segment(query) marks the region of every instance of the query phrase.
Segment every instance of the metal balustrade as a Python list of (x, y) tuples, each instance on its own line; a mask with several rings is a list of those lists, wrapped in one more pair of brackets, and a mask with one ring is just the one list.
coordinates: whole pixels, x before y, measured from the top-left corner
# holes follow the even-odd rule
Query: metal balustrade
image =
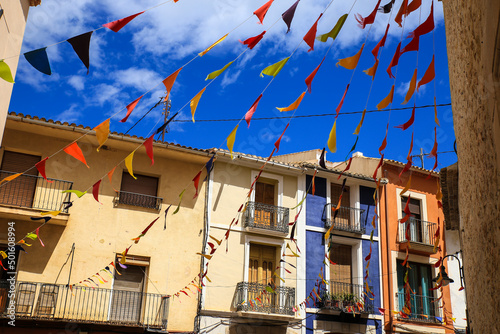
[[(328, 287), (322, 291), (321, 296), (320, 308), (328, 309), (350, 313), (354, 312), (357, 313), (361, 313), (374, 314), (374, 308), (373, 301), (366, 297), (364, 290), (364, 286), (359, 284), (354, 284), (342, 282), (330, 281)], [(374, 288), (370, 286), (369, 285), (370, 291)]]
[[(73, 182), (49, 178), (46, 181), (43, 177), (24, 174), (19, 176), (11, 181), (4, 183), (0, 186), (0, 205), (7, 205), (11, 206), (29, 208), (52, 211), (61, 210), (63, 206), (63, 202), (70, 201), (71, 193), (62, 193), (62, 191), (72, 189)], [(0, 171), (0, 180), (18, 173), (5, 171)], [(63, 212), (67, 213), (67, 210), (62, 210)]]
[(430, 222), (417, 219), (410, 217), (407, 221), (403, 223), (399, 219), (398, 230), (398, 242), (403, 243), (407, 241), (424, 244), (425, 245), (434, 246), (435, 241), (436, 239), (435, 235), (438, 224)]
[[(81, 323), (88, 323), (140, 327), (146, 327), (166, 329), (169, 309), (169, 296), (157, 294), (78, 286), (58, 285), (46, 283), (22, 282), (16, 282), (15, 309), (16, 319), (51, 320), (58, 321), (63, 320)], [(6, 280), (0, 282), (0, 317), (7, 318), (9, 304), (8, 293), (10, 286)]]
[(325, 228), (330, 228), (333, 224), (333, 229), (336, 230), (358, 233), (364, 234), (365, 230), (365, 210), (356, 208), (341, 206), (336, 212), (336, 216), (334, 210), (336, 207), (336, 205), (330, 203), (325, 205), (323, 216), (323, 220), (325, 224)]
[(290, 315), (294, 315), (293, 308), (295, 304), (295, 288), (277, 286), (279, 287), (274, 287), (265, 284), (244, 282), (237, 283), (234, 299), (234, 306), (237, 311), (249, 311), (274, 314)]
[(117, 191), (117, 195), (114, 200), (115, 206), (119, 204), (129, 205), (147, 208), (154, 209), (159, 211), (161, 209), (161, 205), (163, 200), (163, 198), (147, 195), (129, 192), (123, 191)]
[(397, 301), (396, 310), (401, 312), (397, 316), (399, 320), (404, 320), (420, 322), (439, 323), (441, 322), (435, 317), (439, 314), (438, 311), (441, 301), (437, 298), (426, 296), (418, 295), (410, 293), (410, 302), (407, 306), (405, 302), (406, 297), (406, 293), (396, 293), (396, 299)]
[(244, 215), (244, 227), (256, 228), (281, 232), (288, 235), (289, 227), (289, 209), (277, 206), (253, 202), (248, 202)]

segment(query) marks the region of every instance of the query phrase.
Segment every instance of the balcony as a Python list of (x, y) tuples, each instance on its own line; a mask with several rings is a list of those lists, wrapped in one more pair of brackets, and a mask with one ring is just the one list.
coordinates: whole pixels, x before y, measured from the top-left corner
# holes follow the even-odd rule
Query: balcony
[[(356, 313), (373, 314), (374, 310), (373, 301), (366, 297), (363, 290), (363, 285), (346, 283), (333, 281), (329, 281), (328, 291), (324, 290), (321, 296), (320, 308), (335, 311), (339, 311), (345, 313)], [(370, 286), (370, 290), (372, 290), (373, 286)]]
[[(13, 216), (33, 215), (33, 210), (21, 210), (24, 209), (29, 209), (53, 211), (61, 210), (66, 214), (68, 210), (62, 210), (63, 202), (67, 202), (71, 200), (71, 193), (62, 193), (62, 191), (72, 189), (73, 182), (48, 178), (49, 182), (42, 177), (24, 174), (11, 181), (0, 186), (0, 205), (12, 208), (11, 212)], [(0, 171), (0, 179), (17, 174), (12, 172)]]
[(334, 212), (335, 204), (326, 204), (324, 209), (323, 216), (323, 220), (325, 224), (325, 228), (329, 229), (333, 224), (333, 230), (349, 232), (361, 234), (365, 233), (365, 210), (356, 208), (348, 207), (341, 207), (337, 210), (337, 214), (334, 220)]
[(117, 194), (114, 199), (114, 205), (115, 207), (121, 204), (124, 205), (128, 205), (157, 210), (160, 211), (163, 198), (147, 195), (142, 194), (123, 191), (117, 191)]
[(442, 323), (435, 317), (439, 314), (438, 311), (440, 305), (440, 301), (436, 298), (427, 296), (423, 296), (414, 294), (410, 294), (410, 303), (411, 309), (407, 310), (405, 306), (405, 293), (396, 293), (396, 302), (397, 300), (396, 310), (401, 312), (396, 316), (398, 320), (418, 322), (433, 323)]
[(234, 300), (234, 306), (237, 311), (246, 311), (273, 314), (293, 316), (294, 314), (293, 308), (295, 304), (295, 288), (285, 287), (274, 287), (274, 289), (269, 285), (257, 283), (241, 282), (237, 284)]
[(244, 213), (244, 227), (248, 229), (249, 231), (270, 234), (267, 232), (274, 232), (279, 235), (287, 235), (289, 231), (289, 209), (277, 206), (253, 202), (249, 202)]
[[(59, 285), (44, 283), (22, 282), (17, 281), (16, 285), (15, 316), (17, 320), (34, 320), (67, 321), (83, 323), (138, 327), (147, 327), (161, 329), (166, 329), (169, 309), (169, 297), (156, 294), (76, 286), (70, 288), (66, 285)], [(6, 318), (8, 314), (8, 309), (9, 302), (8, 298), (9, 284), (5, 280), (0, 283), (0, 318)]]
[(411, 249), (428, 253), (435, 253), (438, 249), (434, 250), (435, 237), (435, 233), (437, 229), (437, 224), (413, 218), (409, 218), (406, 222), (401, 224), (399, 220), (398, 229), (398, 243), (400, 243), (400, 248), (406, 248), (408, 240), (411, 245), (410, 249)]

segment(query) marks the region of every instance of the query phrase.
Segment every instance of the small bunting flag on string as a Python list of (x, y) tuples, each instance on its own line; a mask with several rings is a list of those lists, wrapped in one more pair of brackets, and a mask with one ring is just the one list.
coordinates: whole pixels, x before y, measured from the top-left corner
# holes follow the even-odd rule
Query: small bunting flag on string
[(48, 180), (46, 176), (46, 162), (48, 158), (47, 156), (46, 158), (45, 158), (39, 162), (35, 164), (35, 168), (36, 167), (38, 171), (47, 182), (52, 183), (55, 181)]
[(107, 173), (107, 174), (109, 181), (110, 185), (112, 185), (112, 179), (114, 172), (117, 167), (116, 165), (115, 167), (112, 167), (114, 168)]
[(384, 36), (382, 38), (374, 48), (373, 47), (372, 53), (376, 61), (378, 58), (379, 48), (385, 46), (385, 44), (387, 37), (388, 32), (390, 25), (389, 23), (386, 28)]
[(400, 49), (401, 51), (401, 42), (399, 42), (399, 43), (396, 50), (394, 55), (388, 68), (387, 67), (387, 72), (390, 78), (394, 79), (395, 78), (393, 74), (392, 73), (392, 67), (398, 65), (399, 59), (401, 54)]
[(136, 17), (144, 13), (144, 11), (141, 12), (137, 13), (121, 19), (117, 20), (104, 24), (103, 23), (103, 27), (105, 27), (115, 32), (119, 32), (122, 28)]
[(317, 30), (317, 26), (318, 22), (322, 16), (324, 14), (322, 13), (321, 13), (318, 18), (313, 25), (306, 34), (303, 38), (303, 40), (307, 43), (310, 48), (308, 51), (309, 52), (314, 50), (314, 44), (316, 36)]
[(89, 72), (89, 54), (90, 42), (93, 31), (91, 31), (86, 33), (73, 37), (67, 40), (71, 45), (79, 58), (87, 69), (87, 75)]
[(199, 184), (201, 173), (201, 171), (199, 171), (195, 177), (194, 177), (192, 181), (194, 182), (195, 191), (195, 195), (194, 195), (193, 199), (197, 197), (199, 193)]
[(362, 115), (362, 116), (359, 123), (358, 124), (353, 134), (355, 135), (359, 135), (360, 130), (363, 124), (366, 112), (366, 109), (364, 109)]
[(307, 84), (308, 92), (311, 93), (311, 85), (313, 80), (315, 76), (322, 64), (325, 59), (325, 56), (320, 63), (309, 75), (305, 80), (306, 86)]
[(183, 197), (184, 194), (186, 189), (184, 189), (179, 195), (179, 201), (178, 205), (176, 209), (173, 213), (173, 215), (177, 214), (179, 212)]
[(248, 128), (249, 128), (251, 120), (252, 117), (255, 112), (259, 102), (262, 97), (262, 94), (260, 94), (258, 98), (254, 101), (252, 105), (245, 115), (245, 121), (247, 122)]
[(14, 80), (10, 68), (7, 63), (4, 62), (4, 60), (0, 60), (0, 78), (10, 83), (14, 83)]
[(36, 69), (42, 73), (46, 74), (47, 75), (51, 75), (51, 69), (46, 50), (46, 47), (24, 53), (24, 56), (27, 61)]
[(280, 143), (289, 125), (289, 123), (288, 123), (285, 128), (281, 135), (277, 140), (274, 145), (276, 149), (277, 153), (279, 151)]
[(127, 112), (126, 116), (122, 119), (119, 121), (123, 123), (126, 122), (130, 115), (133, 111), (140, 100), (142, 99), (143, 95), (141, 95), (141, 96), (132, 102), (128, 105), (126, 106)]
[(146, 141), (145, 140), (143, 144), (146, 150), (146, 153), (151, 160), (151, 167), (154, 163), (154, 158), (153, 147), (154, 135), (153, 133)]
[(348, 91), (350, 85), (348, 83), (346, 87), (346, 88), (340, 102), (339, 103), (336, 109), (336, 114), (335, 118), (337, 118), (344, 102), (344, 100)]
[(402, 20), (403, 16), (407, 11), (408, 4), (408, 0), (403, 0), (403, 1), (397, 14), (395, 18), (395, 23), (396, 21), (401, 28), (402, 26)]
[(195, 123), (195, 118), (194, 116), (200, 99), (203, 93), (205, 92), (206, 88), (205, 86), (201, 91), (196, 94), (190, 102), (190, 106), (191, 110), (192, 118), (193, 123)]
[(260, 22), (260, 24), (264, 24), (263, 23), (264, 18), (267, 13), (268, 10), (272, 4), (274, 0), (269, 0), (269, 1), (252, 13), (255, 14), (257, 16)]
[(70, 189), (72, 190), (66, 190), (61, 192), (64, 193), (73, 193), (79, 198), (80, 198), (87, 193), (87, 191), (83, 192), (78, 190)]
[(263, 37), (266, 32), (267, 31), (263, 31), (262, 33), (256, 36), (252, 37), (249, 38), (244, 41), (241, 41), (240, 39), (240, 43), (244, 44), (245, 46), (246, 44), (249, 49), (253, 49), (260, 41)]
[(206, 49), (197, 55), (199, 55), (201, 57), (207, 53), (213, 48), (224, 40), (225, 40), (228, 35), (229, 34), (226, 34)]
[(411, 81), (410, 81), (407, 94), (406, 94), (404, 102), (402, 102), (403, 105), (409, 102), (414, 93), (416, 87), (417, 75), (417, 69), (415, 69)]
[(402, 49), (401, 50), (401, 55), (407, 52), (414, 51), (418, 51), (419, 49), (419, 38), (420, 37), (416, 36)]
[(395, 126), (395, 128), (398, 128), (404, 130), (408, 129), (414, 122), (415, 114), (415, 110), (416, 106), (414, 103), (414, 107), (413, 107), (411, 116), (409, 120), (403, 124), (401, 125)]
[(318, 163), (322, 168), (327, 169), (325, 161), (326, 149), (327, 148), (323, 148), (322, 153), (321, 151), (320, 157)]
[(336, 123), (337, 119), (335, 119), (334, 124), (331, 130), (327, 144), (330, 151), (330, 152), (335, 153), (337, 148), (336, 145)]
[(285, 112), (294, 110), (298, 108), (302, 100), (305, 95), (306, 92), (303, 92), (292, 104), (287, 107), (283, 108), (275, 108), (277, 109), (281, 112)]
[(407, 38), (413, 38), (417, 36), (421, 36), (430, 32), (434, 29), (435, 25), (434, 24), (433, 3), (433, 0), (431, 3), (431, 8), (430, 13), (427, 19), (412, 32), (408, 34)]
[(376, 15), (381, 2), (381, 0), (378, 0), (378, 1), (375, 7), (371, 13), (367, 16), (366, 17), (362, 17), (360, 14), (356, 14), (355, 16), (356, 20), (361, 28), (363, 29), (369, 24), (373, 24), (375, 20)]
[(24, 173), (18, 173), (16, 174), (11, 175), (7, 177), (6, 177), (0, 181), (0, 185), (5, 182), (9, 182), (15, 179), (23, 174)]
[(291, 57), (288, 57), (278, 62), (267, 67), (261, 71), (260, 76), (260, 77), (264, 77), (264, 73), (266, 75), (275, 77), (281, 70), (283, 68), (290, 58)]
[(291, 23), (293, 19), (296, 9), (300, 0), (297, 0), (295, 3), (282, 14), (282, 18), (285, 23), (287, 26), (287, 33), (289, 32), (291, 27)]
[(98, 181), (93, 185), (93, 191), (92, 189), (93, 196), (96, 201), (101, 204), (98, 199), (99, 191), (99, 189), (102, 179)]
[(42, 216), (49, 215), (56, 216), (60, 214), (62, 212), (59, 210), (57, 210), (55, 211), (41, 212), (40, 215)]
[(226, 70), (234, 61), (231, 61), (223, 67), (223, 68), (213, 72), (207, 75), (205, 81), (207, 80), (211, 80), (216, 78)]
[(167, 94), (165, 98), (165, 101), (169, 100), (168, 99), (174, 84), (179, 73), (183, 68), (184, 67), (181, 67), (162, 81), (165, 87)]
[(424, 75), (418, 83), (417, 88), (417, 92), (420, 87), (421, 86), (426, 84), (432, 81), (435, 77), (435, 69), (434, 56), (433, 54), (432, 60), (429, 66), (425, 72)]
[(332, 29), (330, 32), (317, 36), (316, 39), (317, 40), (321, 42), (327, 42), (328, 38), (332, 38), (332, 40), (335, 40), (343, 26), (348, 16), (348, 14), (343, 14), (339, 19), (336, 24)]
[(386, 14), (391, 12), (392, 10), (393, 5), (395, 1), (396, 0), (392, 0), (390, 1), (386, 5), (380, 6), (378, 10), (383, 13)]
[(64, 148), (63, 150), (69, 155), (80, 161), (88, 167), (86, 168), (90, 168), (86, 162), (84, 155), (77, 143), (78, 142), (73, 142), (73, 143)]
[(359, 51), (353, 56), (342, 59), (339, 59), (336, 65), (338, 67), (339, 65), (345, 68), (350, 70), (354, 70), (355, 69), (357, 65), (361, 55), (364, 48), (364, 44), (363, 43)]
[(97, 149), (97, 153), (99, 150), (104, 144), (107, 140), (110, 132), (110, 120), (109, 118), (94, 128), (99, 145)]
[(421, 0), (414, 0), (408, 5), (407, 10), (405, 16), (407, 16), (414, 11), (418, 9), (421, 5)]
[(227, 146), (230, 152), (231, 159), (233, 159), (233, 149), (236, 136), (236, 133), (239, 125), (235, 125), (237, 126), (235, 127), (227, 138)]
[(133, 171), (133, 165), (132, 167), (133, 159), (135, 151), (132, 151), (125, 159), (125, 165), (130, 175), (135, 179), (138, 179), (134, 176)]
[(394, 94), (394, 88), (395, 86), (393, 85), (388, 95), (377, 105), (377, 109), (380, 110), (387, 108), (389, 105), (390, 104), (392, 103)]
[(365, 73), (370, 76), (372, 76), (372, 80), (374, 80), (378, 66), (379, 62), (378, 58), (375, 63), (371, 68), (362, 71)]

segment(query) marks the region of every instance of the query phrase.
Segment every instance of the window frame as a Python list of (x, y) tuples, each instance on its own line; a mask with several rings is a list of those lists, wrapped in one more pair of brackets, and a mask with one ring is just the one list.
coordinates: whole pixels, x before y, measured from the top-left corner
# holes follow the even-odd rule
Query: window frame
[[(245, 235), (244, 254), (244, 261), (243, 282), (249, 282), (249, 273), (250, 251), (250, 247), (251, 243), (255, 244), (259, 244), (267, 246), (272, 246), (278, 248), (279, 246), (279, 254), (276, 258), (277, 264), (278, 266), (279, 261), (283, 259), (282, 255), (285, 250), (286, 245), (285, 244), (285, 240), (283, 240), (252, 235)], [(280, 267), (280, 277), (284, 277), (285, 273), (283, 266), (279, 265)]]
[[(351, 207), (352, 208), (360, 209), (360, 188), (359, 184), (351, 184), (348, 182), (346, 182), (346, 187), (349, 187), (349, 195), (350, 195), (349, 199)], [(335, 182), (327, 178), (326, 201), (327, 204), (338, 204), (336, 203), (332, 203), (332, 197), (331, 190), (332, 184), (338, 185), (342, 186), (342, 182)], [(331, 219), (331, 210), (326, 210), (326, 219), (329, 220)]]
[[(265, 172), (263, 172), (260, 177), (277, 181), (277, 191), (276, 206), (281, 207), (283, 207), (283, 176)], [(251, 180), (250, 184), (252, 184), (255, 180), (259, 173), (260, 172), (256, 170), (252, 170), (251, 173)], [(252, 192), (250, 198), (250, 202), (255, 202), (255, 187), (253, 192), (252, 190)]]
[[(342, 245), (351, 246), (351, 259), (352, 265), (351, 280), (351, 284), (363, 285), (363, 279), (364, 275), (363, 270), (362, 239), (357, 239), (344, 237), (332, 234), (329, 240), (334, 243)], [(331, 265), (328, 261), (325, 270), (325, 279), (328, 283), (331, 279), (330, 274), (330, 269)], [(325, 254), (328, 254), (328, 247), (329, 243), (325, 242)], [(327, 291), (330, 291), (329, 286)]]

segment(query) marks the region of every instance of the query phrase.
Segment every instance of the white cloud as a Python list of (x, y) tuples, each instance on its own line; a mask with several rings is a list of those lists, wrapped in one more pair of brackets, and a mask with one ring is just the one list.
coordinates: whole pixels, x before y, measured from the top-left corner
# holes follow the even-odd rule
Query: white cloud
[(225, 73), (221, 82), (221, 87), (224, 88), (236, 82), (241, 73), (241, 70), (236, 70), (238, 71), (229, 72), (225, 72)]
[(80, 116), (82, 116), (82, 112), (79, 110), (79, 106), (76, 104), (72, 104), (68, 109), (55, 116), (55, 119), (59, 120), (63, 122), (73, 123), (79, 120)]
[(139, 91), (144, 92), (159, 84), (163, 79), (159, 74), (151, 70), (145, 69), (140, 69), (136, 67), (131, 67), (124, 70), (119, 70), (115, 71), (111, 74), (111, 78), (118, 84), (125, 87), (133, 87)]
[(85, 87), (85, 82), (83, 77), (81, 76), (70, 76), (68, 80), (68, 83), (74, 88), (79, 91), (83, 90)]

